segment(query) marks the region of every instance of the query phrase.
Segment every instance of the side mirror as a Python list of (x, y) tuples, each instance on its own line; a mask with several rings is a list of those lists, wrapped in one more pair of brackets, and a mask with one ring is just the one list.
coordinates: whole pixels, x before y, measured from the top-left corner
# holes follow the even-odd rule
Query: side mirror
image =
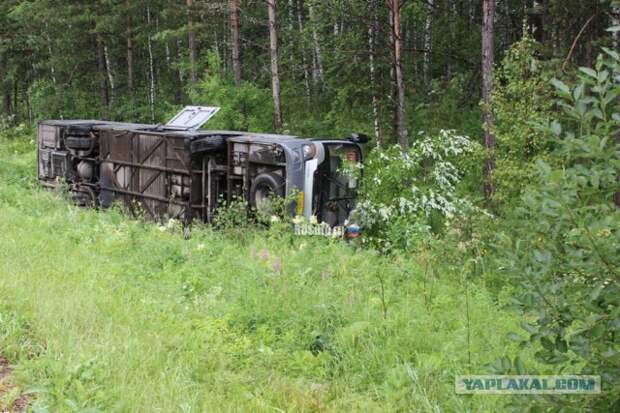
[(359, 144), (364, 144), (368, 143), (370, 139), (367, 135), (359, 133), (352, 133), (348, 140), (354, 143)]

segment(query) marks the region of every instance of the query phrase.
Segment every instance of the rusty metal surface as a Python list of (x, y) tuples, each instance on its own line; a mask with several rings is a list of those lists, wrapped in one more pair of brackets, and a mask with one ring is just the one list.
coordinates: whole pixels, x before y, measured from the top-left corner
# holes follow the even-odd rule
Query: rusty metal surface
[(179, 219), (184, 222), (190, 222), (194, 215), (205, 216), (202, 205), (194, 205), (191, 199), (202, 199), (202, 185), (192, 186), (193, 181), (202, 179), (203, 173), (202, 169), (193, 169), (191, 156), (185, 147), (185, 137), (165, 132), (155, 133), (151, 131), (147, 133), (136, 131), (118, 131), (110, 130), (100, 132), (101, 152), (101, 194), (100, 199), (105, 206), (119, 199), (131, 210), (135, 211), (138, 206), (148, 218), (157, 220), (170, 218)]

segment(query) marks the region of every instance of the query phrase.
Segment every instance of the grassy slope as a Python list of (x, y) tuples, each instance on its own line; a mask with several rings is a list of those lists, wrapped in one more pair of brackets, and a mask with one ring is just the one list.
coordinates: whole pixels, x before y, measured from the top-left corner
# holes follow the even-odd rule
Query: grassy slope
[[(53, 411), (76, 411), (84, 408), (117, 411), (398, 411), (496, 411), (500, 399), (489, 396), (454, 396), (454, 374), (467, 372), (467, 329), (463, 283), (456, 277), (439, 274), (434, 284), (431, 304), (425, 303), (423, 278), (414, 261), (406, 257), (386, 259), (369, 252), (357, 252), (341, 242), (294, 237), (279, 232), (245, 233), (242, 238), (230, 238), (203, 228), (185, 242), (178, 231), (130, 220), (115, 211), (101, 212), (76, 209), (57, 195), (38, 189), (34, 180), (34, 144), (0, 139), (0, 351), (18, 366), (16, 372), (22, 386), (34, 392), (35, 405)], [(472, 373), (484, 373), (482, 365), (505, 353), (504, 333), (516, 329), (517, 318), (498, 309), (482, 286), (471, 286), (470, 295)], [(384, 319), (379, 276), (384, 280), (388, 314)]]

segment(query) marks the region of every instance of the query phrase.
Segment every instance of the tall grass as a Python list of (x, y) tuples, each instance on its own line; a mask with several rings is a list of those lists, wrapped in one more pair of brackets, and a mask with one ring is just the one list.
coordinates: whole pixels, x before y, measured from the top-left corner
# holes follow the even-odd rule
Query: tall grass
[(485, 372), (483, 367), (510, 349), (502, 337), (519, 323), (513, 314), (500, 310), (483, 285), (469, 284), (469, 347), (463, 277), (438, 272), (431, 294), (414, 257), (383, 257), (371, 251), (359, 251), (340, 241), (294, 237), (291, 230), (248, 231), (234, 238), (206, 227), (195, 228), (190, 240), (184, 240), (179, 228), (132, 220), (115, 210), (103, 212), (76, 208), (59, 195), (39, 189), (35, 184), (34, 145), (29, 138), (0, 138), (0, 351), (16, 365), (15, 379), (33, 398), (31, 406), (38, 411), (198, 412), (203, 411), (333, 411), (495, 412), (503, 403), (497, 396), (455, 396), (454, 374)]

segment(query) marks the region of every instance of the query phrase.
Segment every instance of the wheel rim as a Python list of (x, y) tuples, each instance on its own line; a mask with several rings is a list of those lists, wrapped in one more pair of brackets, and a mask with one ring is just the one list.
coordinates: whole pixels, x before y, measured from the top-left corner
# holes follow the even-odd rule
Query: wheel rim
[(255, 196), (255, 205), (257, 209), (263, 209), (268, 206), (270, 199), (274, 197), (274, 192), (269, 186), (262, 185), (256, 189)]

